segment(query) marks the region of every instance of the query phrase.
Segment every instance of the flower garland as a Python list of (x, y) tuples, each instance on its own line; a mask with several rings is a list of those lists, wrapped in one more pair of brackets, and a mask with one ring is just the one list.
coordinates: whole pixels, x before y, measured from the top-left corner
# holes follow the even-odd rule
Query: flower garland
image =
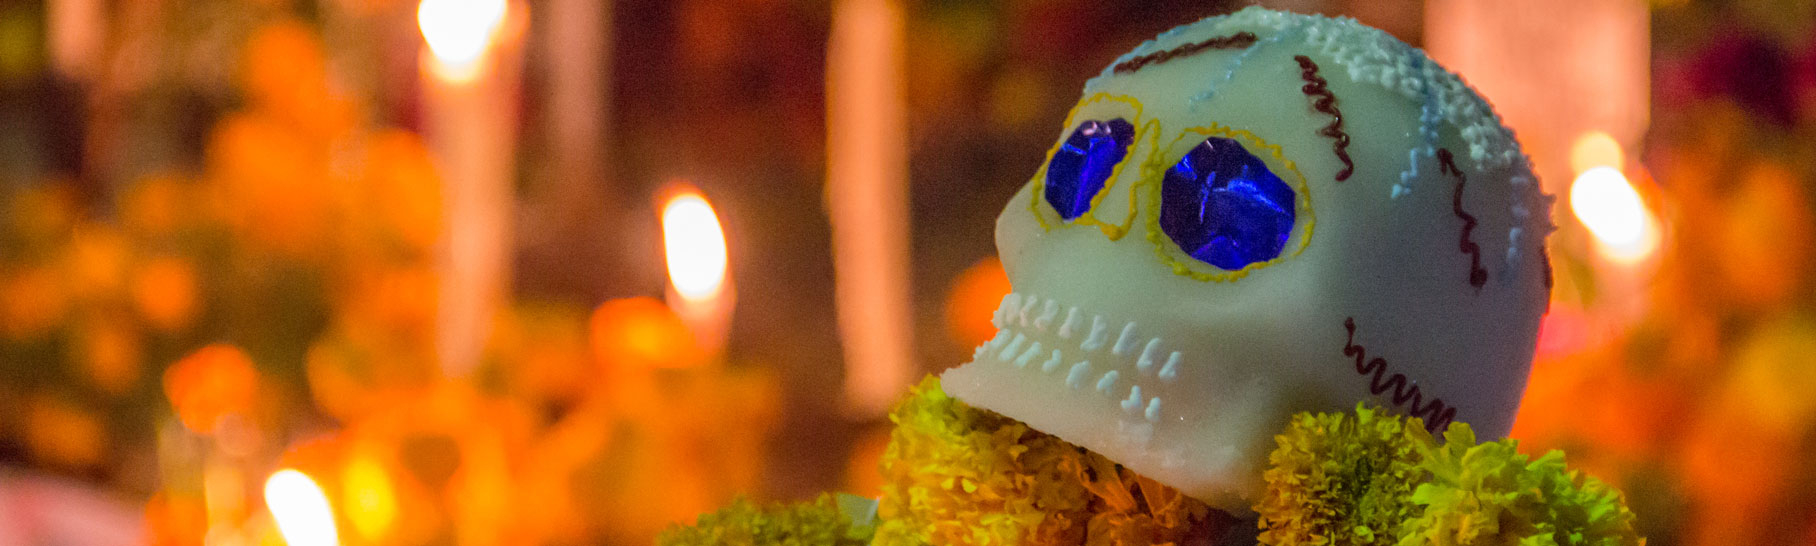
[[(661, 546), (794, 544), (1114, 546), (1225, 543), (1245, 540), (1239, 520), (1097, 455), (1003, 416), (963, 404), (942, 392), (936, 379), (927, 378), (889, 416), (896, 427), (880, 466), (885, 480), (881, 499), (872, 503), (823, 496), (814, 502), (758, 508), (741, 499), (722, 511), (702, 516), (695, 526), (670, 528), (658, 541)], [(1438, 443), (1416, 418), (1408, 419), (1361, 405), (1352, 413), (1299, 413), (1278, 437), (1264, 476), (1268, 490), (1258, 503), (1255, 541), (1268, 545), (1643, 545), (1619, 492), (1593, 478), (1568, 470), (1558, 450), (1533, 459), (1518, 452), (1512, 439), (1478, 444), (1468, 424), (1455, 423)]]

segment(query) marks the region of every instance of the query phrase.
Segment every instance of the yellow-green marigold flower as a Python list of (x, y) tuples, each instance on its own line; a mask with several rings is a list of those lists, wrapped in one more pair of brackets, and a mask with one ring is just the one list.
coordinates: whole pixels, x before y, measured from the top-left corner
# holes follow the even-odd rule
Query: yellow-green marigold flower
[(1121, 467), (1108, 459), (1027, 427), (1024, 423), (988, 411), (972, 408), (944, 394), (935, 378), (925, 379), (889, 416), (896, 426), (880, 467), (885, 477), (875, 544), (879, 546), (918, 545), (1099, 546), (1165, 545), (1209, 536), (1220, 522), (1205, 504)]
[(1302, 545), (1392, 545), (1397, 541), (1395, 531), (1413, 508), (1408, 498), (1420, 474), (1415, 467), (1417, 454), (1407, 431), (1411, 429), (1423, 430), (1420, 420), (1405, 421), (1394, 415), (1359, 405), (1354, 413), (1297, 413), (1285, 431), (1276, 436), (1277, 447), (1269, 456), (1270, 469), (1265, 472), (1266, 494), (1254, 508), (1259, 515), (1260, 543), (1275, 546)]
[(876, 542), (880, 546), (935, 544), (1016, 545), (1036, 543), (1076, 543), (1083, 534), (1091, 493), (1071, 475), (1084, 467), (1083, 454), (1067, 444), (1000, 415), (971, 408), (944, 394), (934, 378), (927, 378), (889, 415), (895, 427), (880, 466), (884, 480)]
[(1400, 546), (1448, 545), (1644, 545), (1633, 527), (1634, 516), (1626, 507), (1618, 491), (1593, 478), (1566, 468), (1562, 451), (1552, 451), (1534, 460), (1516, 451), (1517, 441), (1504, 440), (1477, 445), (1473, 432), (1466, 424), (1456, 423), (1449, 428), (1441, 445), (1421, 429), (1412, 435), (1421, 460), (1419, 468), (1429, 475), (1429, 481), (1418, 486), (1409, 499), (1423, 510), (1400, 527)]
[(867, 526), (857, 526), (842, 512), (832, 495), (821, 495), (816, 501), (791, 504), (777, 504), (761, 507), (741, 498), (717, 512), (701, 515), (694, 527), (674, 526), (662, 532), (657, 541), (658, 546), (860, 546), (869, 543), (872, 529)]

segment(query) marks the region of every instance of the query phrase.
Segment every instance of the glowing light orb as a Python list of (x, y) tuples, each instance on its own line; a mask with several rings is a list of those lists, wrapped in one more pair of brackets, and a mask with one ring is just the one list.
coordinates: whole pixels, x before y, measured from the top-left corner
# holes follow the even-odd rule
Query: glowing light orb
[(1587, 169), (1573, 182), (1570, 192), (1570, 205), (1575, 216), (1594, 236), (1603, 255), (1612, 260), (1624, 263), (1638, 262), (1651, 255), (1658, 245), (1659, 234), (1657, 226), (1636, 189), (1619, 170), (1606, 166)]
[(444, 65), (468, 65), (480, 59), (504, 20), (507, 9), (506, 0), (422, 0), (417, 13), (419, 27), (433, 55)]
[(394, 489), (383, 467), (370, 457), (359, 457), (352, 460), (343, 471), (342, 483), (349, 520), (357, 532), (369, 539), (381, 538), (397, 516), (398, 508)]
[(267, 505), (272, 514), (281, 535), (290, 546), (338, 546), (338, 536), (334, 516), (324, 492), (311, 478), (301, 472), (291, 469), (284, 469), (273, 474), (266, 482), (264, 492)]
[(724, 287), (728, 263), (726, 240), (719, 221), (711, 205), (699, 193), (686, 191), (673, 196), (663, 205), (662, 218), (663, 234), (669, 278), (677, 293), (686, 300), (701, 301), (718, 296)]

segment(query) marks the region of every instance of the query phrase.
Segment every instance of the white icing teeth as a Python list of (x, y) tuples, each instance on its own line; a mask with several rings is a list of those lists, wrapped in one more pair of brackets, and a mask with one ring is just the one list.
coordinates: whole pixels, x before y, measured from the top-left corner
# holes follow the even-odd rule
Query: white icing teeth
[(1084, 380), (1088, 377), (1091, 365), (1088, 359), (1074, 364), (1067, 374), (1066, 383), (1068, 387), (1075, 389), (1082, 388)]
[(1178, 370), (1182, 360), (1182, 354), (1174, 350), (1168, 358), (1166, 363), (1161, 369), (1158, 374), (1159, 378), (1165, 381), (1171, 381), (1177, 378)]
[[(1038, 361), (1041, 373), (1055, 373), (1065, 368), (1064, 383), (1068, 389), (1079, 390), (1089, 388), (1114, 400), (1113, 393), (1121, 388), (1123, 372), (1113, 368), (1098, 374), (1089, 358), (1065, 366), (1061, 348), (1044, 346), (1037, 337), (1050, 330), (1062, 340), (1082, 339), (1077, 348), (1087, 353), (1109, 347), (1112, 354), (1121, 357), (1135, 356), (1133, 366), (1139, 372), (1157, 375), (1160, 380), (1170, 382), (1176, 380), (1183, 365), (1182, 352), (1162, 350), (1162, 338), (1152, 337), (1143, 341), (1136, 333), (1136, 322), (1125, 322), (1111, 345), (1111, 323), (1102, 316), (1089, 314), (1074, 306), (1066, 306), (1053, 299), (1045, 299), (1032, 295), (1012, 293), (1005, 297), (993, 318), (999, 329), (995, 337), (974, 349), (973, 361), (991, 357), (1020, 369), (1028, 369)], [(1128, 385), (1127, 395), (1117, 402), (1129, 416), (1158, 424), (1161, 417), (1161, 398), (1144, 396), (1141, 385)], [(1017, 331), (1016, 326), (1027, 326), (1039, 331)], [(1088, 332), (1084, 327), (1086, 316), (1090, 317)]]
[(1048, 300), (1045, 305), (1041, 313), (1034, 321), (1034, 327), (1044, 332), (1056, 317), (1060, 307), (1054, 300)]
[(1126, 399), (1121, 402), (1121, 407), (1126, 411), (1132, 414), (1142, 409), (1143, 405), (1143, 399), (1139, 385), (1131, 387), (1129, 395)]
[(1121, 356), (1127, 355), (1133, 348), (1135, 341), (1134, 330), (1136, 326), (1134, 322), (1128, 322), (1123, 328), (1113, 348), (1112, 352), (1114, 355)]
[(1014, 360), (1014, 365), (1018, 368), (1024, 368), (1040, 353), (1041, 347), (1040, 343), (1037, 341), (1033, 343)]
[(1086, 339), (1080, 347), (1085, 351), (1094, 351), (1102, 347), (1107, 340), (1107, 330), (1108, 326), (1103, 319), (1101, 315), (1094, 315), (1090, 332)]
[(1144, 372), (1149, 371), (1156, 364), (1155, 359), (1160, 343), (1160, 338), (1152, 338), (1145, 346), (1138, 360), (1136, 365), (1138, 369)]
[(1012, 292), (1004, 297), (993, 317), (992, 324), (1000, 330), (1007, 327), (1009, 318), (1016, 312), (1021, 298), (1019, 294)]
[(1010, 338), (1011, 332), (1006, 329), (999, 329), (995, 337), (981, 346), (988, 349), (993, 349), (1000, 346)]
[(1017, 352), (1021, 350), (1022, 346), (1027, 340), (1025, 334), (1017, 333), (1014, 337), (1002, 351), (998, 355), (999, 360), (1007, 361), (1014, 358)]
[(1068, 311), (1065, 319), (1059, 329), (1058, 334), (1061, 339), (1070, 339), (1074, 334), (1074, 330), (1079, 326), (1080, 316), (1078, 307), (1071, 307)]
[(1110, 370), (1102, 375), (1098, 380), (1094, 389), (1106, 395), (1111, 393), (1115, 384), (1119, 378), (1119, 372), (1115, 370)]
[(1019, 314), (1019, 323), (1024, 326), (1028, 326), (1032, 324), (1030, 315), (1035, 310), (1039, 300), (1038, 296), (1028, 296), (1021, 307)]

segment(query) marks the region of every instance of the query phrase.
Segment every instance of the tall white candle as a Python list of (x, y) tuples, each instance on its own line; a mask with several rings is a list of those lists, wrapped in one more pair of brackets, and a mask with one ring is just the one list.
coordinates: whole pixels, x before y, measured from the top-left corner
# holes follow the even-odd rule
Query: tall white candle
[(424, 132), (443, 181), (444, 225), (440, 262), (438, 349), (444, 373), (452, 378), (467, 375), (477, 363), (497, 307), (508, 293), (511, 252), (516, 107), (523, 8), (502, 0), (423, 0), (417, 15), (427, 44), (421, 58)]
[(828, 207), (831, 221), (836, 281), (836, 305), (846, 364), (845, 393), (847, 404), (861, 416), (884, 413), (911, 379), (914, 367), (909, 292), (909, 231), (903, 79), (902, 10), (899, 0), (838, 0), (834, 5), (827, 69), (828, 137)]

